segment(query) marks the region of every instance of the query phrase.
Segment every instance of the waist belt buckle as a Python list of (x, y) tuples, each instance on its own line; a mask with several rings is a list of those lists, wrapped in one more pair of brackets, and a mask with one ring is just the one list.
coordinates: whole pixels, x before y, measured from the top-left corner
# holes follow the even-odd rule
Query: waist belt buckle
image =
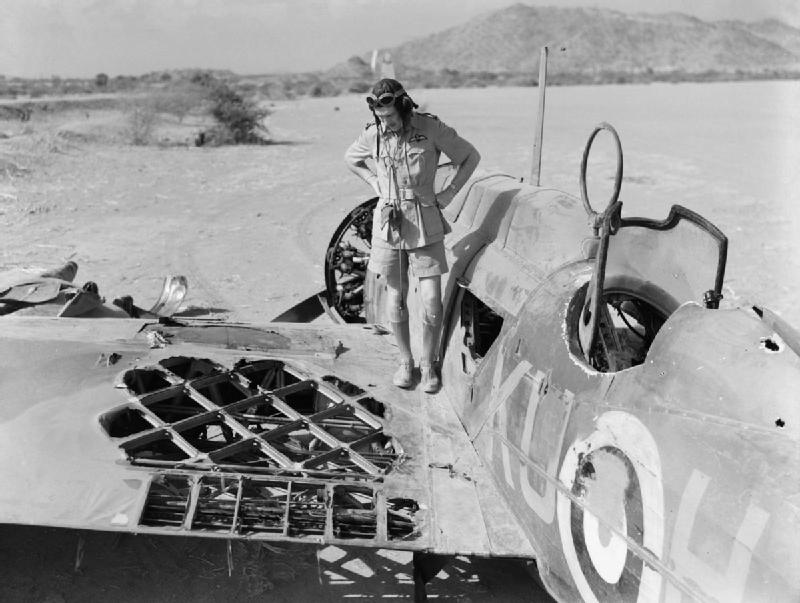
[(399, 192), (400, 194), (400, 199), (408, 201), (413, 200), (417, 197), (415, 190), (406, 188), (401, 188)]

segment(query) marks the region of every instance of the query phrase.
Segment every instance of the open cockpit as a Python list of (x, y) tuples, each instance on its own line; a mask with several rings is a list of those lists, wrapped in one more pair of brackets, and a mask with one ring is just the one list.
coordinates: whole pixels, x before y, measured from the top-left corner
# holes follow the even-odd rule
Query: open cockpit
[(595, 256), (591, 280), (576, 292), (567, 314), (569, 343), (572, 353), (600, 372), (613, 372), (641, 364), (661, 326), (680, 305), (687, 302), (703, 303), (707, 308), (717, 308), (720, 299), (726, 259), (727, 239), (715, 226), (699, 215), (681, 206), (673, 206), (669, 215), (663, 222), (640, 218), (620, 219), (618, 228), (607, 236), (606, 252)]

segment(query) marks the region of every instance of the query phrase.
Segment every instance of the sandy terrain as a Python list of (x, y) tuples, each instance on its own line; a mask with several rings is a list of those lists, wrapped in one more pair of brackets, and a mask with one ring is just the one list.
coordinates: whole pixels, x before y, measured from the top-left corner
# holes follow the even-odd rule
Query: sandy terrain
[[(184, 274), (189, 278), (192, 304), (225, 311), (239, 319), (264, 321), (322, 286), (321, 262), (332, 228), (359, 198), (360, 186), (343, 168), (341, 142), (328, 158), (321, 153), (319, 135), (276, 129), (278, 144), (262, 147), (197, 148), (192, 146), (134, 147), (112, 143), (124, 138), (125, 122), (109, 111), (86, 116), (81, 112), (29, 125), (34, 132), (15, 137), (13, 128), (26, 132), (19, 124), (5, 124), (7, 156), (20, 169), (3, 179), (0, 191), (0, 213), (6, 231), (0, 263), (5, 267), (47, 266), (71, 258), (80, 264), (78, 280), (95, 280), (108, 297), (129, 293), (142, 305), (156, 296), (163, 274)], [(194, 139), (195, 126), (164, 130), (174, 140)]]
[[(186, 274), (191, 282), (189, 303), (227, 311), (235, 319), (265, 321), (323, 287), (322, 260), (332, 229), (353, 206), (372, 195), (370, 190), (345, 170), (341, 155), (370, 117), (360, 96), (277, 103), (267, 122), (276, 144), (262, 147), (197, 148), (188, 144), (202, 124), (190, 115), (183, 124), (164, 122), (156, 137), (162, 146), (136, 147), (125, 144), (127, 123), (116, 113), (98, 111), (34, 117), (28, 122), (0, 122), (0, 222), (4, 229), (0, 268), (46, 266), (73, 258), (81, 266), (77, 280), (96, 280), (108, 297), (130, 293), (142, 307), (154, 301), (164, 274)], [(680, 203), (705, 215), (730, 237), (725, 295), (727, 301), (764, 303), (798, 326), (800, 317), (794, 293), (800, 273), (800, 180), (795, 166), (800, 159), (800, 131), (790, 115), (800, 98), (797, 82), (748, 82), (679, 86), (610, 86), (553, 88), (549, 93), (541, 182), (576, 195), (581, 151), (592, 126), (608, 119), (619, 129), (625, 154), (624, 215), (664, 218), (671, 203)], [(480, 168), (528, 177), (536, 90), (521, 89), (425, 90), (414, 95), (423, 108), (439, 114), (476, 144), (483, 156)], [(607, 199), (614, 160), (599, 141), (590, 170), (590, 194), (599, 206)], [(741, 123), (740, 114), (753, 106), (750, 122)]]
[[(290, 305), (323, 287), (322, 260), (333, 228), (354, 205), (368, 197), (368, 190), (345, 170), (342, 152), (365, 123), (364, 112), (355, 110), (356, 99), (343, 99), (349, 109), (339, 110), (336, 98), (322, 101), (289, 103), (276, 107), (269, 124), (277, 144), (260, 147), (197, 148), (186, 144), (203, 123), (190, 117), (182, 124), (163, 122), (155, 136), (163, 144), (140, 148), (125, 144), (127, 125), (122, 115), (108, 111), (79, 111), (53, 116), (35, 114), (30, 122), (0, 121), (0, 224), (3, 230), (0, 269), (55, 266), (70, 258), (80, 264), (76, 282), (96, 281), (107, 299), (130, 293), (139, 306), (149, 307), (155, 300), (164, 274), (185, 274), (189, 280), (188, 304), (215, 316), (266, 322)], [(78, 531), (0, 525), (0, 601), (219, 601), (234, 600), (323, 601), (413, 598), (410, 554), (338, 549), (334, 547), (232, 545), (233, 571), (229, 578), (225, 543), (182, 538), (118, 537), (109, 534), (88, 533), (82, 546)], [(466, 601), (529, 601), (535, 586), (522, 561), (460, 559), (440, 573), (428, 589), (436, 599)], [(79, 570), (74, 569), (80, 550), (84, 551)]]

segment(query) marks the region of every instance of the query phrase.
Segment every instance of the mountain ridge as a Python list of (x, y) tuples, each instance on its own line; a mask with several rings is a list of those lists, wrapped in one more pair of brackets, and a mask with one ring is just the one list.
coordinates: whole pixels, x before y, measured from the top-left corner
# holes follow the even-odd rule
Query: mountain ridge
[[(409, 88), (441, 87), (526, 86), (537, 85), (540, 50), (547, 43), (553, 50), (548, 66), (548, 83), (552, 85), (746, 80), (763, 79), (800, 79), (800, 29), (774, 18), (751, 22), (731, 20), (706, 21), (684, 13), (630, 13), (593, 7), (539, 7), (517, 4), (475, 16), (463, 23), (383, 50), (394, 56), (397, 76)], [(159, 88), (217, 80), (226, 82), (244, 95), (276, 100), (307, 96), (314, 97), (368, 92), (376, 78), (370, 66), (373, 50), (342, 60), (328, 69), (301, 73), (274, 73), (239, 75), (229, 70), (183, 69), (152, 72), (144, 75), (78, 79), (51, 78), (47, 80), (0, 77), (0, 97), (38, 96), (62, 92), (130, 91), (140, 86)]]
[[(467, 85), (477, 77), (478, 84), (535, 83), (541, 46), (566, 47), (566, 51), (553, 57), (548, 68), (556, 83), (603, 83), (607, 81), (726, 79), (750, 79), (768, 77), (800, 77), (800, 30), (777, 19), (767, 19), (751, 23), (733, 20), (707, 21), (679, 12), (661, 13), (625, 13), (609, 9), (572, 7), (568, 8), (542, 7), (516, 4), (498, 10), (481, 14), (460, 25), (414, 39), (389, 49), (398, 69), (398, 76), (414, 85), (436, 85), (437, 76), (441, 78), (441, 85), (452, 85), (455, 73)], [(323, 75), (335, 78), (371, 79), (368, 62), (370, 52), (336, 65)]]

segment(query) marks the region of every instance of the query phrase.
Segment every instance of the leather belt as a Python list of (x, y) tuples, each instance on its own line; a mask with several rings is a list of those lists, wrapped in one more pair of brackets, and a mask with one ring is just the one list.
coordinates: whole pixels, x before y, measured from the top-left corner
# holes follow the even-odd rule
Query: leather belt
[(399, 200), (413, 200), (419, 196), (414, 189), (404, 188), (400, 187), (398, 190)]

